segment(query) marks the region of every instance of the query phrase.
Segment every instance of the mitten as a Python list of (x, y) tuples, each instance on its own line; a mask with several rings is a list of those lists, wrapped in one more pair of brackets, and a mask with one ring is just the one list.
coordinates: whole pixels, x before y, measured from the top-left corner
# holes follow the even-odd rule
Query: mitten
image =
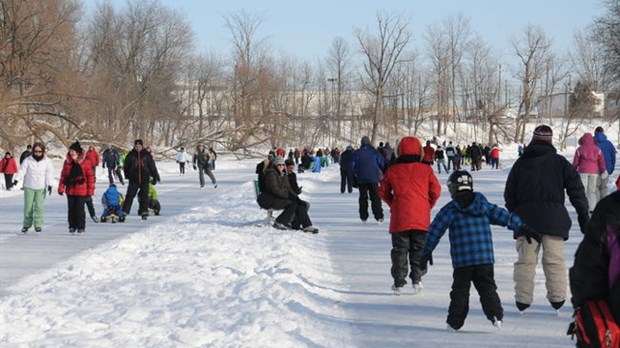
[(540, 243), (542, 238), (540, 234), (535, 230), (527, 224), (523, 224), (519, 229), (518, 233), (524, 236), (525, 236), (527, 243), (530, 244), (532, 243), (532, 239), (536, 240), (536, 242)]
[(586, 212), (578, 215), (578, 222), (582, 233), (585, 234), (590, 218), (588, 213)]

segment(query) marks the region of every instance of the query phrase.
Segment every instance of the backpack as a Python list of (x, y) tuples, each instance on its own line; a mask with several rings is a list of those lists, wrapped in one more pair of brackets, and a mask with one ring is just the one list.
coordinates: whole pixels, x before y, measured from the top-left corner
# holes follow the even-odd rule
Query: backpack
[[(615, 348), (620, 347), (620, 328), (616, 322), (610, 309), (608, 301), (603, 299), (585, 301), (583, 305), (576, 310), (574, 316), (575, 320), (570, 325), (567, 333), (573, 338), (577, 335), (577, 347), (592, 347)], [(611, 255), (609, 274), (610, 284), (612, 279), (617, 283), (618, 274), (613, 274), (619, 270), (612, 267), (613, 259), (619, 256), (618, 241), (610, 226), (607, 226), (608, 247)]]

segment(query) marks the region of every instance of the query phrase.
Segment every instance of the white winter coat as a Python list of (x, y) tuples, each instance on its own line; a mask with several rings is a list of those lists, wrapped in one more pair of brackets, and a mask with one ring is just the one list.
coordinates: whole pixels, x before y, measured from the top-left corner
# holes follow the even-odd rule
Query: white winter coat
[(187, 153), (184, 151), (179, 151), (176, 156), (176, 161), (179, 163), (183, 163), (188, 162)]
[(44, 189), (48, 186), (56, 187), (56, 183), (53, 177), (54, 173), (52, 162), (47, 156), (43, 157), (40, 161), (36, 161), (32, 156), (28, 156), (22, 163), (14, 179), (21, 182), (23, 178), (23, 187), (33, 189)]

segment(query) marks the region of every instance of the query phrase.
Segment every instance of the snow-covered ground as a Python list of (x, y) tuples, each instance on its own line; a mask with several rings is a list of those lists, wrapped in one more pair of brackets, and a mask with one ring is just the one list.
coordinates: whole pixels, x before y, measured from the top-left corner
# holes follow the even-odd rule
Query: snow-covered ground
[[(567, 347), (573, 343), (565, 334), (572, 312), (568, 305), (557, 316), (545, 298), (543, 270), (537, 269), (535, 303), (523, 316), (514, 306), (512, 272), (516, 254), (511, 231), (498, 227), (494, 229), (496, 283), (505, 309), (504, 327), (498, 332), (484, 316), (474, 289), (470, 297), (470, 313), (461, 332), (449, 333), (445, 330), (452, 270), (448, 250), (447, 236), (434, 253), (435, 264), (424, 279), (425, 289), (420, 295), (393, 296), (391, 289), (389, 224), (361, 223), (357, 215), (357, 192), (340, 194), (338, 165), (332, 165), (319, 174), (306, 173), (298, 176), (306, 200), (311, 202), (310, 216), (321, 233), (313, 235), (261, 226), (267, 214), (256, 205), (253, 183), (256, 160), (239, 161), (222, 159), (217, 162), (218, 189), (199, 190), (197, 175), (191, 168), (180, 176), (175, 162), (158, 162), (163, 181), (157, 187), (162, 205), (162, 215), (141, 222), (135, 213), (123, 224), (95, 224), (88, 220), (85, 235), (68, 235), (66, 224), (66, 198), (54, 194), (45, 201), (45, 224), (41, 236), (15, 234), (21, 228), (23, 200), (22, 191), (0, 192), (0, 345), (4, 347), (442, 347)], [(475, 189), (484, 193), (490, 201), (503, 206), (503, 187), (513, 159), (503, 159), (503, 169), (474, 172)], [(569, 265), (581, 235), (575, 222), (564, 251)], [(96, 201), (107, 185), (106, 175), (99, 169)], [(444, 184), (441, 200), (434, 212), (450, 199)], [(437, 175), (443, 185), (448, 175)], [(515, 156), (512, 148), (503, 157)], [(60, 161), (55, 161), (56, 172), (60, 172)], [(570, 207), (571, 218), (576, 221), (575, 211)], [(385, 204), (386, 221), (390, 214)]]

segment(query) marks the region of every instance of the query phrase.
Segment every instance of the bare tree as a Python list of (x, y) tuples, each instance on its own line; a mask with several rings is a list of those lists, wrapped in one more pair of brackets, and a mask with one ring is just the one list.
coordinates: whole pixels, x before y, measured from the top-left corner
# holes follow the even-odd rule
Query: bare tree
[(64, 103), (75, 96), (66, 82), (71, 81), (79, 85), (77, 73), (73, 67), (73, 54), (76, 43), (76, 26), (80, 13), (79, 3), (72, 0), (39, 1), (3, 0), (0, 4), (0, 92), (0, 121), (4, 125), (0, 131), (0, 146), (12, 147), (18, 144), (44, 138), (47, 134), (64, 140), (61, 124), (66, 123), (76, 124), (76, 121), (62, 112)]
[(575, 70), (578, 75), (580, 80), (586, 81), (592, 85), (595, 90), (600, 89), (605, 90), (604, 62), (603, 58), (604, 54), (603, 48), (599, 42), (595, 41), (594, 36), (591, 32), (583, 32), (579, 31), (574, 34), (574, 42), (575, 48), (570, 54), (570, 58)]
[(513, 39), (512, 44), (514, 51), (520, 62), (520, 66), (515, 75), (521, 82), (521, 99), (518, 113), (514, 138), (515, 142), (523, 143), (525, 135), (525, 126), (530, 120), (531, 113), (536, 104), (536, 87), (541, 77), (550, 54), (550, 43), (541, 27), (529, 25), (525, 29), (521, 40)]
[(433, 88), (435, 99), (434, 107), (436, 111), (435, 115), (437, 122), (435, 133), (440, 134), (448, 118), (450, 103), (450, 81), (449, 77), (450, 73), (449, 42), (447, 36), (435, 23), (428, 26), (424, 35), (428, 46), (427, 53), (432, 64), (433, 80)]
[(332, 43), (327, 61), (333, 75), (329, 78), (336, 80), (330, 82), (336, 85), (335, 108), (335, 114), (337, 122), (335, 139), (340, 139), (341, 135), (341, 125), (343, 106), (343, 94), (345, 85), (350, 76), (349, 72), (351, 60), (351, 51), (345, 40), (341, 37), (336, 37)]
[(618, 29), (620, 26), (620, 0), (604, 0), (604, 5), (607, 12), (597, 19), (594, 24), (594, 38), (602, 45), (605, 70), (608, 78), (615, 88), (620, 88), (620, 30)]
[(400, 15), (396, 14), (389, 15), (389, 14), (378, 13), (376, 16), (377, 34), (372, 34), (367, 31), (363, 31), (359, 29), (355, 29), (355, 36), (359, 44), (362, 53), (364, 57), (362, 84), (363, 88), (373, 96), (374, 100), (372, 108), (372, 125), (371, 142), (375, 142), (379, 125), (383, 120), (383, 91), (396, 65), (399, 64), (399, 59), (404, 50), (407, 46), (411, 38), (411, 34), (408, 29), (409, 22)]

